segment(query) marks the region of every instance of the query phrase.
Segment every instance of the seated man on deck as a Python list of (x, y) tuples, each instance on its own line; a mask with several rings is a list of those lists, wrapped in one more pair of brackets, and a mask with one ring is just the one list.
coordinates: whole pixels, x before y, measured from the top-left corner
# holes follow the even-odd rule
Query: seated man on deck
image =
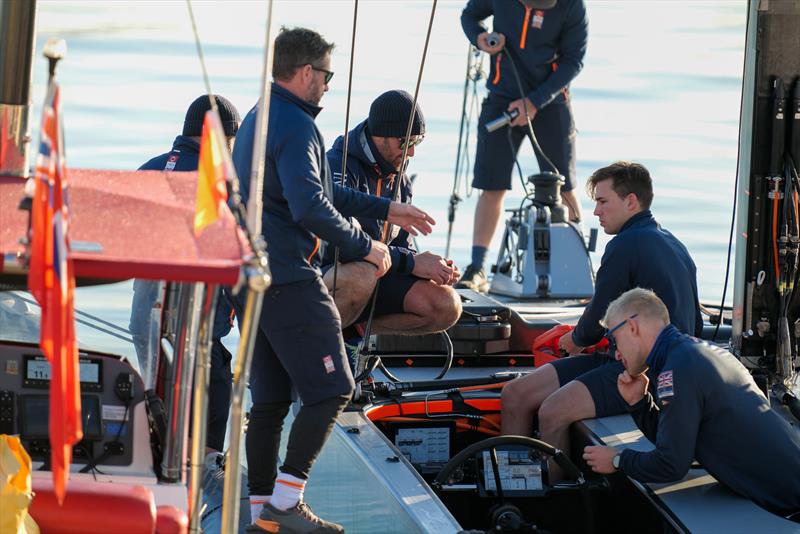
[[(687, 473), (694, 458), (720, 482), (772, 512), (785, 517), (800, 511), (800, 434), (781, 415), (774, 411), (746, 368), (729, 352), (682, 333), (671, 324), (666, 306), (652, 291), (636, 288), (625, 293), (610, 304), (602, 323), (608, 330), (608, 338), (625, 370), (617, 378), (617, 388), (638, 427), (655, 446), (654, 450), (644, 452), (627, 449), (620, 451), (612, 447), (587, 446), (583, 456), (595, 472), (609, 474), (618, 470), (641, 482), (670, 482), (682, 479)], [(647, 372), (656, 379), (655, 396), (648, 391), (649, 378)]]
[[(431, 252), (417, 253), (411, 236), (403, 229), (392, 227), (393, 237), (387, 240), (393, 265), (380, 282), (371, 333), (385, 333), (415, 335), (444, 331), (457, 321), (461, 313), (460, 298), (451, 286), (460, 276), (453, 262)], [(404, 172), (399, 184), (394, 183), (402, 160), (404, 145), (408, 144), (407, 157), (412, 158), (425, 133), (425, 122), (420, 107), (416, 106), (410, 139), (404, 139), (412, 109), (413, 96), (402, 90), (390, 90), (377, 97), (371, 105), (368, 118), (350, 131), (348, 137), (346, 173), (341, 177), (344, 142), (342, 135), (335, 141), (327, 156), (336, 182), (364, 193), (390, 199), (396, 186), (400, 188), (398, 200), (402, 203), (411, 203), (413, 183)], [(357, 261), (340, 264), (336, 270), (336, 287), (334, 292), (334, 247), (327, 246), (323, 260), (324, 282), (333, 293), (345, 327), (366, 320), (370, 310), (368, 304), (377, 280), (371, 273), (375, 270), (367, 262)], [(385, 221), (367, 217), (355, 217), (359, 225), (373, 240), (381, 240), (387, 226)]]
[[(623, 366), (614, 360), (613, 354), (576, 355), (585, 347), (593, 345), (602, 340), (605, 330), (599, 323), (610, 302), (626, 291), (635, 287), (645, 287), (653, 290), (666, 304), (674, 325), (682, 332), (700, 336), (702, 325), (696, 281), (696, 267), (684, 245), (658, 224), (649, 210), (653, 197), (652, 180), (646, 168), (638, 163), (619, 161), (594, 172), (587, 182), (587, 190), (596, 203), (594, 212), (605, 232), (615, 236), (607, 245), (596, 276), (595, 294), (585, 309), (576, 327), (559, 340), (559, 347), (571, 355), (540, 367), (528, 375), (512, 381), (502, 390), (502, 434), (531, 435), (533, 431), (533, 420), (538, 411), (540, 439), (564, 451), (569, 451), (568, 430), (571, 423), (584, 419), (625, 413), (626, 404), (617, 391), (616, 380)], [(560, 478), (560, 470), (551, 462), (550, 482)]]

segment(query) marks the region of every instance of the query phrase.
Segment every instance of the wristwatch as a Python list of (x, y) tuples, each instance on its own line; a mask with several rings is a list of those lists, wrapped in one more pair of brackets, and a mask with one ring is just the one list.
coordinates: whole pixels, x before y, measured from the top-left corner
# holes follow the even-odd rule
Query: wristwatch
[(620, 467), (620, 463), (621, 455), (622, 454), (618, 453), (612, 458), (612, 465), (617, 471)]

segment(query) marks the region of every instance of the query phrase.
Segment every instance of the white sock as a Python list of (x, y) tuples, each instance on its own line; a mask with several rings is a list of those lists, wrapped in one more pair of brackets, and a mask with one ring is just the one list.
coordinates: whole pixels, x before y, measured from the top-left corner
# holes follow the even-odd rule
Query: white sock
[(250, 495), (249, 498), (251, 518), (251, 523), (256, 521), (255, 520), (259, 517), (264, 504), (265, 503), (270, 502), (270, 496), (256, 495)]
[(295, 506), (302, 498), (306, 483), (306, 480), (281, 472), (280, 472), (277, 478), (274, 490), (269, 503), (274, 507), (280, 510), (286, 510)]

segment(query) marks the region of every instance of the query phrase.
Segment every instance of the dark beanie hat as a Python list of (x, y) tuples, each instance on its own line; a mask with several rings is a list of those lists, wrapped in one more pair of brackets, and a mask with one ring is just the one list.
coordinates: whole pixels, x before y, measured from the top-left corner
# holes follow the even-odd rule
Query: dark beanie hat
[[(194, 100), (187, 110), (183, 128), (183, 136), (201, 137), (204, 118), (207, 111), (211, 110), (211, 105), (208, 95), (203, 95)], [(218, 95), (214, 95), (219, 113), (223, 129), (226, 137), (232, 137), (236, 135), (240, 121), (240, 116), (236, 108), (230, 101), (223, 97)]]
[[(369, 133), (374, 136), (383, 137), (402, 137), (406, 135), (409, 117), (411, 113), (413, 98), (409, 93), (401, 90), (390, 90), (376, 98), (371, 105), (368, 118)], [(417, 103), (411, 135), (425, 135), (425, 123), (420, 106)]]

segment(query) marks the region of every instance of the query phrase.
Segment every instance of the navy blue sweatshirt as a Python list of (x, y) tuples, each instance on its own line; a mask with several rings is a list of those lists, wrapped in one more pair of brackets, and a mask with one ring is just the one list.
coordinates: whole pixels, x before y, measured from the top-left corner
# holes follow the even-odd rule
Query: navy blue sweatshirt
[[(321, 108), (304, 101), (273, 82), (271, 95), (263, 193), (262, 232), (266, 240), (270, 266), (274, 284), (283, 284), (311, 279), (320, 275), (320, 239), (339, 247), (342, 261), (351, 261), (365, 257), (370, 251), (371, 241), (368, 235), (351, 224), (343, 216), (361, 215), (367, 217), (386, 218), (390, 202), (333, 184), (330, 168), (326, 158), (323, 138), (314, 121)], [(239, 178), (244, 199), (248, 196), (257, 110), (257, 105), (245, 117), (239, 129), (233, 152), (233, 160)]]
[[(190, 137), (180, 135), (175, 138), (171, 151), (152, 158), (141, 166), (137, 170), (149, 170), (190, 172), (198, 170), (199, 150), (199, 143)], [(149, 321), (150, 308), (157, 298), (155, 284), (149, 281), (141, 280), (135, 280), (134, 285), (136, 308), (131, 319), (131, 330), (141, 331)], [(228, 299), (220, 292), (216, 309), (212, 334), (212, 338), (216, 340), (223, 338), (229, 333), (232, 327), (231, 317), (232, 307)]]
[[(349, 132), (348, 151), (346, 175), (343, 180), (341, 174), (344, 145), (343, 135), (337, 138), (327, 155), (335, 183), (354, 189), (366, 194), (378, 196), (391, 200), (396, 169), (380, 155), (369, 134), (366, 120)], [(415, 250), (411, 236), (405, 230), (392, 227), (397, 234), (389, 243), (392, 265), (389, 272), (409, 274), (413, 271)], [(381, 240), (384, 224), (384, 220), (360, 216), (356, 218), (361, 228), (374, 240)], [(404, 173), (400, 188), (398, 200), (402, 203), (411, 203), (412, 195), (411, 180)], [(332, 264), (334, 259), (334, 247), (327, 247), (324, 253), (323, 265)]]
[(661, 332), (647, 359), (651, 376), (657, 377), (655, 398), (648, 392), (640, 402), (629, 408), (639, 428), (656, 447), (652, 452), (642, 452), (626, 449), (621, 453), (620, 468), (625, 474), (644, 482), (669, 482), (679, 480), (685, 476), (694, 458), (720, 482), (771, 511), (783, 515), (800, 511), (800, 433), (776, 412), (770, 409), (768, 402), (743, 365), (730, 353), (681, 333), (671, 324)]
[[(506, 36), (505, 50), (509, 52), (518, 70), (523, 90), (537, 109), (541, 109), (565, 91), (582, 68), (588, 40), (588, 20), (583, 0), (559, 0), (553, 8), (546, 10), (527, 8), (518, 0), (470, 0), (462, 12), (461, 23), (465, 34), (473, 45), (477, 45), (477, 36), (488, 29), (481, 21), (493, 15), (493, 30)], [(487, 87), (491, 92), (515, 100), (521, 97), (514, 72), (503, 52), (491, 58), (490, 74), (487, 79)]]
[(699, 336), (703, 326), (699, 305), (695, 265), (684, 245), (668, 231), (660, 227), (648, 209), (634, 215), (623, 225), (620, 231), (607, 245), (597, 272), (594, 296), (585, 309), (572, 335), (575, 345), (583, 347), (590, 346), (602, 340), (605, 330), (599, 323), (610, 303), (626, 291), (638, 287), (652, 289), (666, 305), (672, 323), (683, 332)]

